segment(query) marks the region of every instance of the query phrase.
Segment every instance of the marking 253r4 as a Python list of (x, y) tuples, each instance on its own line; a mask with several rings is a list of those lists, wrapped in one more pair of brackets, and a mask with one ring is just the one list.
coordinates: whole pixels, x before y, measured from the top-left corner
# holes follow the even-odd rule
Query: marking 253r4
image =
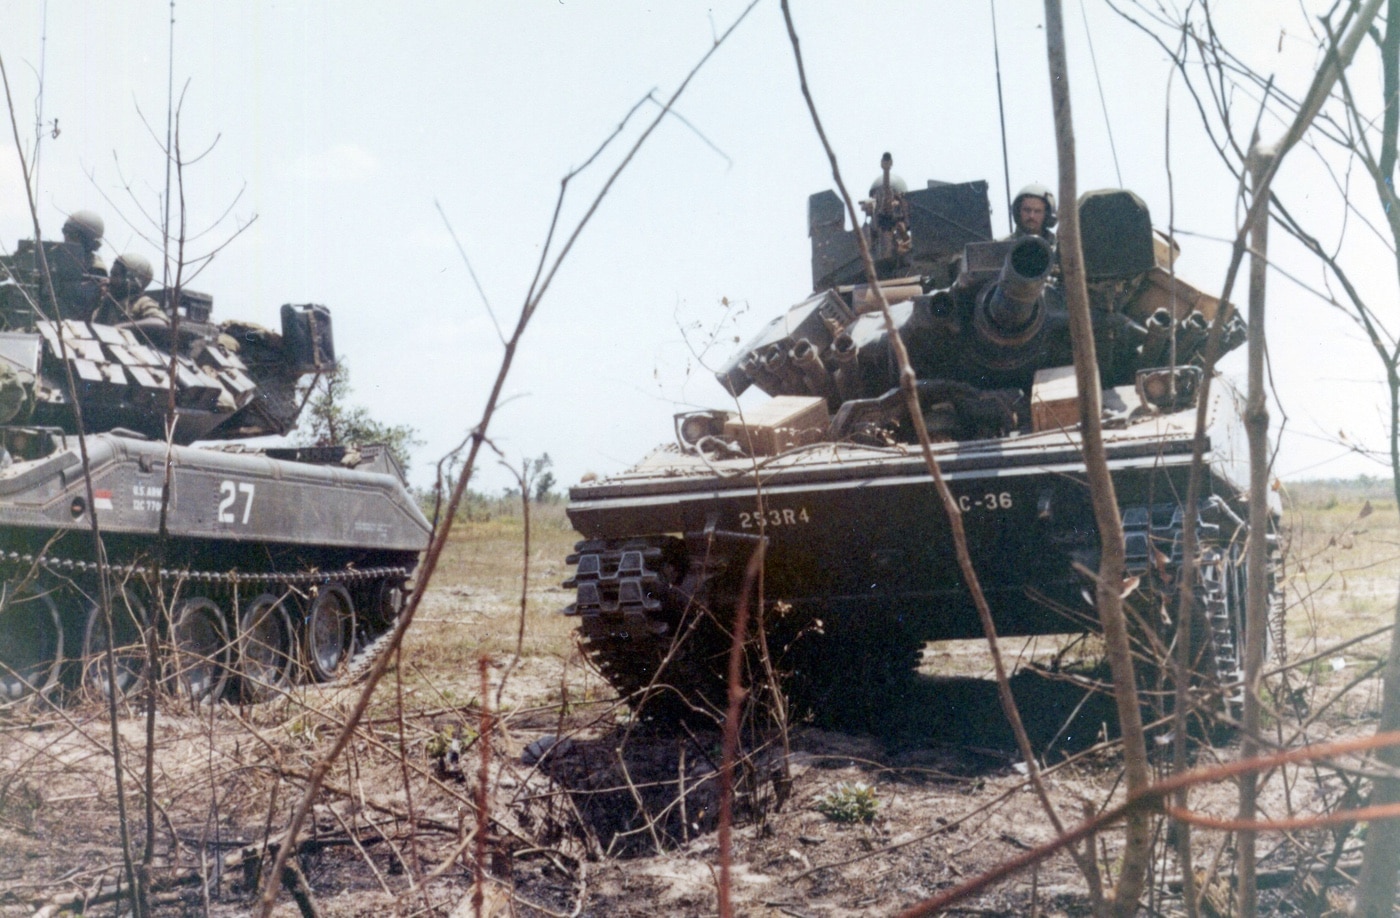
[(791, 526), (810, 523), (810, 516), (806, 506), (797, 508), (775, 508), (764, 511), (740, 511), (739, 516), (741, 529), (757, 529), (765, 526), (772, 527)]

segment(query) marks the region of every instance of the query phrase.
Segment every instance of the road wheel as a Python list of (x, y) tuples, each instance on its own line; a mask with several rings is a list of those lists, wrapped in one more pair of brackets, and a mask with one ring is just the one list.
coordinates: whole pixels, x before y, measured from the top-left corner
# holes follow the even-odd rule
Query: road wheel
[(171, 673), (173, 686), (183, 696), (195, 702), (216, 701), (222, 696), (229, 675), (231, 651), (226, 620), (222, 609), (208, 597), (194, 596), (179, 602), (173, 616)]
[(35, 590), (30, 584), (18, 589), (16, 584), (7, 582), (0, 586), (0, 701), (15, 701), (33, 694), (44, 694), (58, 682), (64, 655), (64, 634), (58, 608), (48, 589)]
[(296, 666), (295, 636), (287, 606), (293, 600), (290, 593), (280, 597), (264, 592), (245, 605), (239, 621), (238, 654), (238, 670), (243, 698), (255, 703), (266, 701), (275, 697), (292, 682)]
[(342, 585), (332, 582), (315, 587), (307, 617), (305, 633), (305, 647), (308, 667), (315, 679), (323, 682), (333, 680), (348, 663), (353, 654), (356, 623), (354, 605), (349, 593)]
[[(90, 599), (84, 603), (85, 617), (82, 651), (82, 669), (79, 678), (80, 688), (102, 698), (108, 698), (114, 688), (118, 698), (133, 694), (144, 686), (147, 662), (143, 634), (147, 618), (146, 608), (131, 588), (123, 588), (112, 592), (110, 618), (101, 608), (99, 603)], [(109, 648), (112, 656), (110, 672), (107, 660)]]
[(372, 629), (371, 634), (376, 635), (392, 627), (401, 613), (406, 596), (403, 581), (399, 579), (386, 578), (377, 581), (371, 589), (371, 600), (365, 616), (367, 625)]

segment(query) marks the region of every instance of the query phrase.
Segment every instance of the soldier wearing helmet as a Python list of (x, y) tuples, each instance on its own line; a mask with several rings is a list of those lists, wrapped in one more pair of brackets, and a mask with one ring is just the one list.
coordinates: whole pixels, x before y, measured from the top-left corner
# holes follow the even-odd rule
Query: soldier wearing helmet
[(69, 214), (62, 227), (62, 234), (65, 242), (80, 245), (84, 254), (83, 273), (91, 275), (107, 276), (108, 272), (104, 262), (97, 254), (97, 250), (101, 247), (105, 226), (101, 217), (92, 211), (79, 210)]
[(127, 253), (118, 257), (113, 263), (107, 288), (98, 307), (91, 316), (91, 321), (96, 324), (116, 325), (130, 323), (149, 324), (142, 320), (156, 320), (153, 324), (168, 325), (168, 316), (153, 298), (143, 293), (153, 277), (153, 270), (149, 261), (140, 255)]
[(1039, 184), (1030, 184), (1021, 189), (1013, 199), (1011, 210), (1016, 229), (1010, 238), (1033, 235), (1039, 236), (1051, 244), (1055, 245), (1055, 235), (1051, 230), (1057, 222), (1054, 194), (1047, 188)]

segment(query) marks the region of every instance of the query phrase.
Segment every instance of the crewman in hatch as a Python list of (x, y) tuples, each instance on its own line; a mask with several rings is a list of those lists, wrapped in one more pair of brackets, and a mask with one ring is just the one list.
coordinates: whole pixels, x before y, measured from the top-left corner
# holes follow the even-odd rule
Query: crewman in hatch
[(153, 278), (153, 270), (149, 261), (140, 255), (127, 253), (118, 257), (112, 266), (107, 287), (96, 310), (92, 313), (91, 321), (96, 324), (117, 325), (134, 323), (144, 325), (153, 322), (161, 326), (168, 325), (169, 318), (156, 300), (143, 293)]
[(101, 247), (105, 226), (101, 217), (92, 211), (78, 210), (69, 215), (62, 226), (62, 233), (64, 242), (81, 246), (84, 254), (83, 273), (106, 277), (108, 272), (105, 264), (96, 251)]
[(1056, 225), (1057, 217), (1054, 194), (1043, 185), (1033, 183), (1022, 188), (1013, 200), (1011, 208), (1016, 229), (1009, 238), (1015, 238), (1025, 236), (1040, 236), (1053, 246), (1056, 240), (1052, 228)]

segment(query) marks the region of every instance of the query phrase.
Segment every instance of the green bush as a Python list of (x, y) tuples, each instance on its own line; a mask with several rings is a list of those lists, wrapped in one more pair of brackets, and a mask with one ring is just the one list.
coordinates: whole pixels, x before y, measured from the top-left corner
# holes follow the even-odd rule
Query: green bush
[(816, 800), (815, 808), (829, 819), (841, 823), (869, 823), (876, 817), (879, 805), (875, 790), (872, 786), (861, 782), (843, 782)]

